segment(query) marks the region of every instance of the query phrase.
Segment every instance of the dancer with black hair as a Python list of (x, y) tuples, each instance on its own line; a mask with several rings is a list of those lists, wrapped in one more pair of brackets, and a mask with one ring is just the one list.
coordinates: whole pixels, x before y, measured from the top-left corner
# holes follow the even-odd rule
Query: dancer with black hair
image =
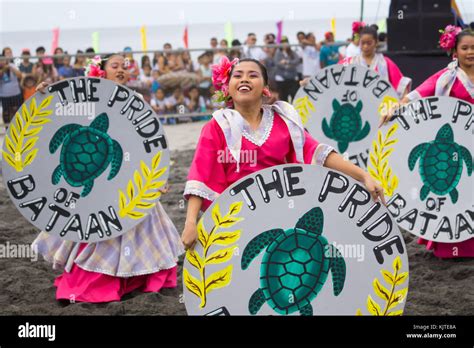
[(219, 66), (213, 66), (213, 83), (216, 90), (216, 100), (225, 102), (228, 106), (213, 113), (213, 119), (203, 127), (185, 188), (184, 195), (188, 202), (187, 214), (182, 239), (186, 249), (193, 248), (197, 238), (197, 221), (199, 210), (206, 210), (215, 199), (230, 185), (245, 176), (265, 168), (286, 163), (299, 163), (323, 165), (346, 174), (363, 183), (375, 201), (384, 201), (383, 190), (368, 173), (343, 158), (331, 146), (317, 142), (303, 127), (300, 116), (291, 104), (279, 100), (271, 105), (264, 104), (264, 98), (272, 97), (268, 87), (268, 78), (266, 69), (258, 60), (246, 59), (229, 61), (225, 56)]

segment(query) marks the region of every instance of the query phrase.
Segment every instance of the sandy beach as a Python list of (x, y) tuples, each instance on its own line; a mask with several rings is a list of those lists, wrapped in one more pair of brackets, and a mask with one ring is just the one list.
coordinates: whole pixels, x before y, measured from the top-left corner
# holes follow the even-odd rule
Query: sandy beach
[[(54, 278), (61, 273), (52, 270), (51, 266), (39, 256), (37, 262), (26, 258), (0, 258), (0, 315), (186, 315), (184, 304), (179, 301), (182, 290), (182, 258), (179, 264), (178, 287), (174, 289), (166, 289), (158, 293), (146, 293), (135, 292), (128, 295), (120, 302), (101, 304), (73, 303), (60, 303), (55, 300)], [(474, 259), (446, 260), (439, 260), (415, 242), (417, 238), (404, 232), (410, 263), (410, 281), (407, 301), (404, 315), (474, 315)], [(171, 151), (172, 166), (170, 180), (171, 191), (161, 199), (165, 209), (180, 231), (182, 231), (185, 217), (185, 206), (182, 196), (187, 174), (203, 122), (165, 127)], [(24, 219), (10, 201), (2, 179), (0, 185), (0, 244), (31, 244), (39, 231)]]

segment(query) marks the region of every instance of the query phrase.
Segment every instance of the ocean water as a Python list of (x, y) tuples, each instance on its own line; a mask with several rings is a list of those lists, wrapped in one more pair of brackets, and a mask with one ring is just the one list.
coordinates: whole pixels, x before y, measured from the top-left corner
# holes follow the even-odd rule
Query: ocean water
[[(109, 52), (120, 51), (127, 46), (131, 46), (134, 51), (141, 51), (141, 45), (140, 26), (124, 28), (109, 28), (103, 29), (99, 28), (60, 30), (59, 46), (71, 53), (75, 53), (79, 49), (84, 50), (92, 45), (92, 32), (99, 31), (100, 52)], [(49, 53), (51, 48), (52, 38), (52, 31), (33, 31), (13, 32), (3, 31), (0, 35), (0, 47), (11, 47), (15, 56), (20, 55), (22, 48), (30, 48), (32, 56), (37, 46), (44, 46)], [(163, 25), (161, 26), (147, 26), (147, 44), (149, 50), (162, 49), (164, 42), (170, 42), (174, 48), (184, 47), (183, 39), (184, 25)], [(330, 18), (326, 19), (284, 21), (283, 26), (283, 35), (287, 35), (291, 43), (296, 43), (296, 35), (297, 31), (311, 32), (315, 34), (318, 41), (323, 39), (325, 32), (330, 30)], [(208, 48), (211, 37), (224, 38), (224, 23), (211, 23), (209, 24), (201, 24), (189, 25), (189, 45), (191, 49)], [(257, 36), (257, 44), (263, 44), (263, 38), (266, 33), (277, 32), (275, 22), (267, 21), (251, 22), (233, 23), (234, 38), (238, 39), (243, 43), (248, 33), (253, 31)], [(336, 25), (336, 40), (345, 40), (351, 36), (351, 25), (355, 18), (339, 18)], [(371, 23), (375, 22), (375, 18), (366, 18), (366, 22)]]

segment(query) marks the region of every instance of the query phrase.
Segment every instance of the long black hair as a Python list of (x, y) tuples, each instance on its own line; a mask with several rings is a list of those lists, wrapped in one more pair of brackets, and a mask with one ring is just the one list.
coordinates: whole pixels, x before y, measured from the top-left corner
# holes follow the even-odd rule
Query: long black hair
[[(244, 59), (240, 59), (238, 63), (247, 62), (252, 62), (258, 65), (261, 71), (265, 86), (268, 85), (268, 75), (267, 68), (259, 61), (255, 59), (249, 58), (242, 58)], [(230, 72), (230, 76), (232, 76), (234, 69), (236, 65), (233, 65)]]

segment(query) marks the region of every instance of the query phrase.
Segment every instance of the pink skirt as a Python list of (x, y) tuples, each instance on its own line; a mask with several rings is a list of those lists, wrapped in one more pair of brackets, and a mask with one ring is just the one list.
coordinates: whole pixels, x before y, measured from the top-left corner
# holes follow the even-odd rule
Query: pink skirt
[[(69, 272), (65, 271), (63, 274), (56, 278), (54, 284), (57, 288), (56, 295), (56, 300), (67, 300), (73, 302), (81, 302), (98, 303), (105, 302), (120, 301), (122, 296), (135, 290), (139, 290), (143, 292), (157, 292), (164, 288), (173, 288), (177, 286), (177, 266), (172, 268), (149, 274), (125, 278), (112, 276), (100, 273), (87, 271), (74, 264)], [(80, 246), (81, 250), (85, 244)]]
[(418, 238), (418, 244), (422, 245), (426, 245), (426, 250), (433, 250), (436, 257), (443, 258), (453, 258), (468, 257), (474, 258), (474, 238), (462, 242), (456, 243), (444, 243), (429, 241), (422, 238)]

